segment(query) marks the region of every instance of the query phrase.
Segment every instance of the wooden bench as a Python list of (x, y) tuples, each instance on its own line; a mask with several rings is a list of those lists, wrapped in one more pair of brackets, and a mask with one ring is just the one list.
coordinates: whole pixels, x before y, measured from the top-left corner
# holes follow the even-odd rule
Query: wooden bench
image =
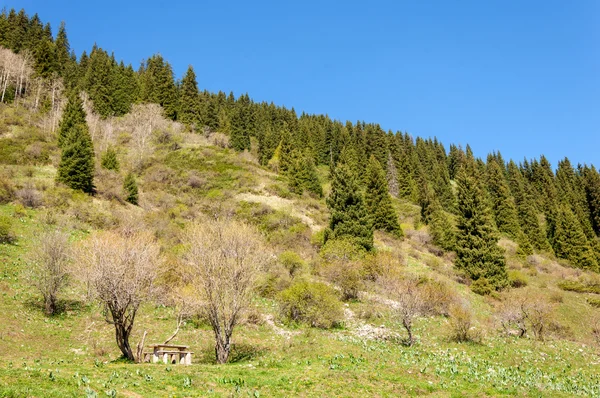
[(188, 350), (189, 346), (180, 345), (158, 344), (148, 346), (152, 348), (152, 352), (144, 352), (144, 362), (150, 362), (155, 363), (162, 362), (166, 364), (175, 364), (192, 365), (192, 356), (193, 352)]

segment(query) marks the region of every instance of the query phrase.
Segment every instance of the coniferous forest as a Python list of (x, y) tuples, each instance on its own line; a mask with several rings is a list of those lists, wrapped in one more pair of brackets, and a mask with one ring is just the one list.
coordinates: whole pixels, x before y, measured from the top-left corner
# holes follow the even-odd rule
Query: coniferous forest
[[(203, 364), (207, 379), (174, 369), (179, 388), (198, 388), (197, 393), (243, 391), (256, 395), (269, 382), (266, 395), (318, 394), (313, 384), (331, 383), (325, 390), (335, 395), (400, 395), (450, 391), (469, 395), (526, 394), (598, 394), (597, 367), (558, 376), (553, 368), (540, 368), (527, 353), (548, 339), (573, 345), (543, 348), (557, 369), (568, 363), (596, 361), (596, 348), (579, 355), (577, 346), (600, 344), (600, 332), (593, 315), (600, 303), (600, 174), (594, 165), (572, 163), (567, 157), (553, 166), (544, 155), (533, 159), (506, 159), (493, 147), (485, 159), (475, 156), (469, 146), (443, 145), (439, 140), (388, 130), (374, 122), (334, 120), (325, 114), (298, 114), (295, 109), (253, 100), (250, 94), (201, 91), (202, 79), (191, 65), (180, 79), (161, 54), (150, 55), (138, 65), (129, 65), (97, 44), (77, 55), (70, 47), (65, 23), (55, 28), (23, 10), (4, 10), (0, 16), (0, 84), (3, 119), (0, 135), (0, 249), (3, 265), (0, 289), (15, 302), (29, 300), (22, 310), (6, 303), (5, 311), (33, 313), (39, 300), (41, 320), (97, 336), (85, 346), (99, 345), (99, 334), (116, 343), (124, 360), (139, 361), (143, 351), (136, 351), (137, 336), (148, 329), (156, 340), (162, 331), (137, 312), (160, 319), (162, 327), (194, 344), (194, 330), (210, 331), (208, 349), (193, 354)], [(82, 371), (52, 390), (60, 371), (36, 371), (53, 393), (70, 387), (80, 394), (104, 389), (108, 396), (146, 384), (141, 394), (153, 395), (150, 384), (168, 375), (117, 367), (103, 389), (99, 384), (110, 366), (97, 352), (96, 369)], [(290, 380), (283, 394), (275, 379), (259, 380), (244, 368), (209, 367), (216, 355), (216, 362), (289, 369), (304, 366), (327, 364), (304, 380), (282, 373), (281, 380)], [(39, 396), (40, 391), (8, 387), (4, 379), (27, 377), (15, 368), (38, 369), (32, 359), (49, 356), (37, 348), (1, 370), (6, 396)], [(330, 337), (311, 330), (332, 331), (338, 352), (325, 351), (313, 358), (293, 345), (319, 350)], [(354, 372), (390, 367), (374, 386)], [(357, 379), (356, 390), (345, 390), (334, 381), (336, 371)], [(394, 378), (395, 366), (419, 375), (405, 381)], [(263, 339), (270, 324), (278, 341), (271, 347)], [(518, 354), (506, 352), (507, 339), (519, 339)], [(514, 357), (518, 363), (493, 363), (492, 357)], [(0, 331), (14, 342), (25, 332)], [(367, 336), (350, 334), (374, 324)], [(106, 317), (108, 329), (91, 330)], [(300, 358), (297, 364), (285, 360), (287, 352)], [(127, 301), (111, 296), (122, 288)], [(101, 302), (102, 316), (89, 302)], [(55, 354), (71, 364), (73, 355)], [(429, 331), (440, 340), (426, 342)], [(386, 359), (376, 359), (372, 352), (383, 352)], [(234, 344), (237, 333), (244, 336), (241, 344)], [(135, 281), (135, 289), (118, 281)], [(86, 300), (75, 299), (86, 288)]]

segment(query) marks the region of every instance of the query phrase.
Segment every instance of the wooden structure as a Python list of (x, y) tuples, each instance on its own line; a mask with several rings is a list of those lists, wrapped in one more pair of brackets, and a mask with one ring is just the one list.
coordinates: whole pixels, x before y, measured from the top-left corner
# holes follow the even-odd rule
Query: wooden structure
[(144, 352), (144, 362), (150, 362), (155, 363), (162, 362), (166, 364), (175, 364), (192, 365), (192, 352), (188, 350), (188, 346), (181, 345), (161, 344), (155, 344), (149, 346), (152, 350), (152, 352)]

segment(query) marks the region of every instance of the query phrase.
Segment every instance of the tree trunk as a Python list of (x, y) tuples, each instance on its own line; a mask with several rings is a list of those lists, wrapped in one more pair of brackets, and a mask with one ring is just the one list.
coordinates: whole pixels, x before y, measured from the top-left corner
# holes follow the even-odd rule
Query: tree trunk
[(405, 320), (403, 321), (403, 325), (407, 332), (408, 336), (407, 340), (407, 344), (408, 346), (412, 346), (414, 342), (414, 340), (412, 332), (412, 327), (410, 323)]
[(222, 364), (226, 363), (228, 360), (230, 352), (230, 342), (228, 338), (227, 337), (226, 341), (222, 341), (222, 339), (217, 336), (215, 349), (216, 359), (217, 363)]
[(136, 361), (131, 347), (129, 341), (130, 334), (130, 330), (121, 324), (115, 322), (116, 340), (117, 344), (122, 353), (124, 357), (132, 361)]

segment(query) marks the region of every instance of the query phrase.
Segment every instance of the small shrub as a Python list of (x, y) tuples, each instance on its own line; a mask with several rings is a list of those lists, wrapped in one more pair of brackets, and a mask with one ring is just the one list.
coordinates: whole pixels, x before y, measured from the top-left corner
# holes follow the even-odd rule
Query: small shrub
[(457, 303), (450, 306), (449, 311), (449, 320), (451, 331), (451, 340), (458, 342), (462, 342), (475, 341), (479, 339), (479, 336), (474, 333), (473, 326), (473, 316), (472, 311), (466, 303)]
[(558, 283), (557, 286), (563, 290), (568, 291), (572, 291), (580, 293), (593, 293), (600, 294), (600, 282), (597, 278), (589, 277), (587, 278), (582, 278), (578, 281), (574, 280), (565, 280)]
[(425, 312), (432, 315), (438, 315), (449, 316), (451, 308), (456, 305), (456, 295), (452, 289), (445, 283), (437, 280), (428, 280), (421, 284), (422, 295), (425, 301)]
[(20, 203), (24, 206), (31, 208), (36, 208), (42, 206), (42, 197), (41, 193), (37, 190), (31, 187), (27, 187), (19, 190), (16, 192), (16, 196)]
[(302, 258), (294, 251), (289, 250), (282, 252), (279, 256), (279, 261), (283, 266), (289, 273), (292, 278), (296, 275), (300, 273), (305, 269), (306, 265)]
[(326, 261), (349, 261), (356, 260), (363, 257), (365, 253), (364, 249), (354, 244), (348, 239), (329, 239), (320, 251), (321, 257)]
[(15, 190), (13, 185), (11, 181), (4, 177), (0, 177), (0, 204), (5, 204), (11, 202), (15, 197)]
[(111, 147), (109, 147), (104, 153), (102, 156), (101, 161), (101, 165), (104, 169), (116, 171), (119, 171), (120, 168), (116, 153), (116, 151)]
[(343, 317), (343, 311), (341, 303), (338, 299), (333, 289), (323, 283), (317, 282), (309, 282), (304, 280), (296, 282), (280, 294), (281, 308), (282, 316), (289, 321), (306, 323), (312, 327), (325, 328), (330, 328), (339, 324)]
[(509, 271), (508, 272), (508, 277), (510, 286), (514, 288), (524, 287), (528, 285), (528, 281), (526, 276), (524, 274), (517, 270), (511, 270)]
[(483, 296), (486, 295), (490, 295), (494, 290), (494, 288), (486, 278), (479, 278), (471, 284), (471, 290), (475, 293)]
[(381, 277), (399, 276), (401, 270), (406, 264), (406, 258), (400, 254), (390, 251), (380, 250), (376, 252), (366, 255), (363, 261), (363, 277), (368, 280), (375, 281)]
[(12, 231), (12, 219), (6, 216), (0, 215), (0, 243), (11, 243), (16, 239)]
[(586, 298), (586, 300), (589, 305), (595, 308), (600, 308), (600, 298), (596, 297), (590, 297)]
[(564, 300), (564, 294), (563, 294), (560, 292), (552, 292), (549, 297), (550, 302), (555, 303), (562, 303)]

